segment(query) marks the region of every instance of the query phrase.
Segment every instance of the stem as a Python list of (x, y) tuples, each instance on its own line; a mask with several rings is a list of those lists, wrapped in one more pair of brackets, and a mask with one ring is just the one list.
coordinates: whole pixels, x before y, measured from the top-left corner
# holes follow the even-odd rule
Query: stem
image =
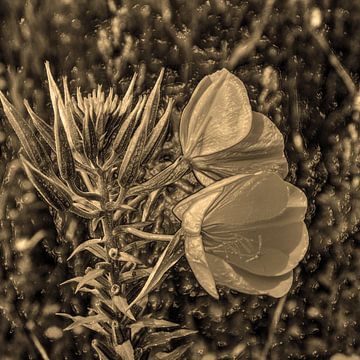
[(280, 319), (281, 314), (286, 301), (286, 295), (279, 300), (279, 301), (276, 307), (272, 320), (269, 331), (267, 340), (262, 352), (259, 358), (259, 360), (266, 360), (269, 352), (274, 341), (276, 329), (278, 323)]
[(122, 231), (126, 233), (134, 235), (143, 239), (154, 241), (165, 241), (169, 242), (173, 239), (174, 235), (168, 235), (151, 233), (145, 232), (141, 230), (129, 226), (123, 228)]
[(139, 185), (135, 186), (129, 190), (128, 195), (135, 195), (143, 193), (148, 193), (160, 188), (164, 187), (177, 181), (191, 169), (190, 162), (186, 159), (180, 156), (174, 163), (170, 165), (147, 181)]

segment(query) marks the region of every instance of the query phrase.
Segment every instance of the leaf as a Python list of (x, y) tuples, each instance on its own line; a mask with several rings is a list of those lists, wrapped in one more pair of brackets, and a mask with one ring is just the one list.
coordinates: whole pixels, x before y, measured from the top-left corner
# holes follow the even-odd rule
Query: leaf
[(48, 79), (50, 95), (52, 104), (54, 110), (58, 109), (60, 116), (62, 122), (70, 145), (72, 149), (81, 150), (81, 138), (80, 133), (72, 114), (70, 109), (65, 107), (61, 94), (52, 75), (50, 68), (48, 60), (45, 64), (46, 71)]
[(84, 242), (77, 246), (68, 258), (67, 260), (69, 260), (75, 255), (82, 251), (87, 250), (91, 252), (95, 255), (102, 259), (106, 260), (106, 254), (105, 249), (101, 247), (101, 249), (94, 247), (98, 244), (104, 243), (106, 242), (102, 239), (91, 239)]
[(24, 100), (24, 104), (31, 118), (33, 123), (37, 130), (51, 149), (55, 152), (55, 142), (52, 127), (48, 124), (40, 117), (34, 112), (27, 100)]
[(119, 345), (116, 345), (114, 348), (117, 354), (120, 355), (123, 360), (135, 360), (134, 350), (130, 340), (128, 340), (123, 343)]
[(136, 130), (134, 134), (131, 139), (123, 158), (119, 171), (118, 178), (119, 182), (122, 186), (126, 188), (136, 180), (138, 173), (139, 167), (141, 163), (141, 157), (144, 147), (146, 141), (147, 133), (148, 122), (142, 121)]
[(48, 177), (39, 170), (34, 167), (31, 163), (21, 156), (25, 171), (30, 180), (42, 196), (47, 203), (54, 208), (59, 211), (63, 211), (67, 210), (71, 207), (72, 201), (71, 195), (67, 191), (61, 183), (60, 181), (57, 181)]
[(194, 342), (190, 342), (190, 343), (179, 346), (174, 350), (170, 352), (158, 352), (153, 356), (155, 357), (150, 359), (154, 360), (178, 360), (182, 359), (183, 355), (190, 349)]
[(119, 113), (118, 116), (121, 116), (127, 112), (132, 103), (134, 91), (135, 84), (137, 76), (137, 75), (136, 71), (133, 75), (132, 79), (126, 92), (122, 100), (121, 105), (119, 109)]
[[(101, 314), (93, 315), (85, 317), (81, 316), (72, 316), (68, 314), (64, 313), (56, 313), (56, 315), (64, 317), (69, 319), (73, 321), (73, 323), (68, 326), (63, 330), (66, 331), (73, 330), (79, 326), (83, 326), (93, 330), (94, 328), (93, 326), (101, 321), (106, 321), (107, 318), (103, 315)], [(104, 332), (103, 329), (102, 332)]]
[(160, 98), (160, 88), (161, 84), (164, 74), (164, 68), (162, 68), (160, 72), (159, 76), (153, 88), (150, 93), (147, 101), (145, 107), (144, 111), (143, 120), (142, 121), (147, 123), (147, 135), (153, 130), (155, 122), (159, 104)]
[(125, 297), (119, 295), (116, 295), (112, 296), (112, 301), (113, 303), (120, 312), (129, 318), (134, 321), (136, 320), (133, 314), (129, 308), (128, 310), (128, 303)]
[(110, 349), (109, 345), (97, 339), (93, 339), (91, 343), (92, 346), (97, 353), (99, 357), (100, 360), (112, 360), (117, 358), (115, 351), (111, 348)]
[(131, 330), (131, 337), (133, 338), (137, 332), (138, 333), (142, 328), (146, 327), (151, 328), (166, 328), (177, 327), (180, 325), (166, 320), (160, 319), (148, 318), (144, 318), (134, 323), (129, 325), (129, 326)]
[(150, 348), (159, 346), (167, 344), (173, 339), (177, 339), (189, 336), (197, 333), (197, 331), (195, 330), (181, 329), (180, 330), (176, 330), (172, 332), (157, 332), (146, 335), (143, 342), (142, 347), (145, 351), (146, 350)]
[[(61, 283), (60, 282), (60, 286), (65, 285), (70, 283), (75, 282), (79, 283), (83, 278), (82, 276), (79, 276), (72, 278), (65, 281)], [(90, 280), (92, 281), (88, 281), (87, 285), (92, 286), (97, 289), (99, 289), (103, 287), (103, 285), (99, 283), (99, 282), (95, 280)]]
[(22, 146), (29, 158), (35, 165), (36, 167), (45, 172), (52, 171), (52, 163), (47, 153), (42, 145), (36, 137), (32, 127), (30, 125), (21, 115), (13, 105), (9, 102), (0, 90), (0, 100), (2, 104), (5, 114), (9, 122), (15, 133), (19, 139)]
[(142, 155), (142, 163), (148, 162), (152, 157), (154, 153), (161, 145), (165, 139), (169, 121), (170, 116), (172, 111), (174, 100), (170, 99), (167, 106), (165, 112), (156, 125), (152, 131), (147, 142)]
[(95, 129), (89, 113), (90, 109), (87, 105), (85, 109), (85, 114), (83, 130), (83, 146), (85, 154), (90, 161), (94, 164), (96, 164), (96, 159), (98, 154), (97, 139)]
[(82, 286), (89, 284), (89, 281), (93, 280), (100, 276), (104, 274), (105, 270), (103, 269), (92, 269), (83, 276), (81, 282), (80, 280), (76, 288), (75, 293), (76, 293), (80, 290)]
[(109, 161), (110, 162), (115, 159), (116, 155), (122, 156), (129, 143), (131, 137), (141, 115), (143, 107), (144, 107), (146, 98), (144, 97), (139, 97), (138, 101), (136, 105), (132, 111), (126, 118), (122, 124), (117, 132), (112, 134), (111, 145), (112, 155)]
[(60, 119), (60, 118), (57, 106), (54, 110), (54, 124), (55, 144), (57, 160), (58, 168), (59, 168), (60, 176), (65, 180), (71, 180), (73, 181), (76, 175), (75, 169), (75, 165), (74, 160), (66, 134)]
[(174, 236), (165, 249), (159, 258), (157, 262), (145, 284), (140, 292), (130, 305), (131, 308), (135, 304), (156, 287), (159, 283), (165, 273), (182, 257), (183, 253), (183, 249), (179, 245), (181, 236), (179, 231)]

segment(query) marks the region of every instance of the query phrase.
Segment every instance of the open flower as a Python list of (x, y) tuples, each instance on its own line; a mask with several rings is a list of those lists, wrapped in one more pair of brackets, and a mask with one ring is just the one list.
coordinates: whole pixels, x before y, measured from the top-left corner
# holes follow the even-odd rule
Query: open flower
[(174, 209), (174, 213), (182, 222), (182, 232), (185, 238), (185, 254), (197, 280), (208, 293), (217, 298), (216, 284), (224, 285), (240, 292), (254, 294), (266, 294), (276, 297), (281, 297), (289, 291), (292, 283), (292, 271), (304, 256), (308, 246), (308, 233), (303, 221), (307, 206), (306, 196), (298, 188), (284, 181), (276, 173), (259, 173), (254, 175), (237, 175), (219, 181), (205, 188), (180, 202)]
[(206, 177), (216, 180), (238, 174), (262, 171), (274, 171), (285, 177), (288, 170), (287, 163), (284, 153), (284, 147), (283, 136), (276, 127), (266, 116), (256, 112), (252, 112), (248, 96), (244, 85), (241, 80), (227, 70), (223, 69), (203, 78), (196, 88), (182, 115), (180, 125), (180, 140), (184, 157), (190, 161), (193, 170), (201, 182), (207, 182)]
[(130, 194), (136, 194), (152, 191), (176, 181), (188, 171), (192, 170), (200, 182), (204, 185), (208, 185), (217, 180), (239, 174), (254, 173), (261, 171), (269, 171), (277, 173), (282, 177), (287, 176), (288, 166), (284, 151), (284, 140), (282, 135), (275, 125), (265, 115), (252, 111), (246, 89), (241, 80), (227, 70), (223, 69), (202, 79), (193, 93), (181, 116), (179, 134), (183, 156), (179, 158), (161, 172), (145, 182), (132, 188)]

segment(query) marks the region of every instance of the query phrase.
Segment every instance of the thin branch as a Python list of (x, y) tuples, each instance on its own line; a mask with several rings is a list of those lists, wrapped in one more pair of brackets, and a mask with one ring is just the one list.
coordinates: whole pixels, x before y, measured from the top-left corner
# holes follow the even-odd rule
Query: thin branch
[(286, 301), (286, 295), (279, 300), (275, 310), (269, 330), (268, 337), (262, 352), (259, 358), (259, 360), (266, 360), (269, 352), (274, 342), (276, 330), (284, 306)]
[(246, 40), (236, 45), (227, 63), (227, 67), (230, 69), (234, 69), (239, 63), (252, 53), (255, 48), (260, 40), (265, 28), (269, 21), (275, 1), (276, 0), (266, 0), (264, 5), (263, 10), (259, 19), (254, 20), (254, 23), (258, 23), (252, 35)]

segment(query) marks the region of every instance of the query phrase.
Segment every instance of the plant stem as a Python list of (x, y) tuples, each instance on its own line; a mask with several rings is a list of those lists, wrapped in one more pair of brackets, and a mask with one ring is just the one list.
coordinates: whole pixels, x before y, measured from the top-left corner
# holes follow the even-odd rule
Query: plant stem
[(274, 313), (270, 327), (268, 334), (268, 337), (262, 352), (259, 358), (259, 360), (266, 360), (269, 352), (270, 351), (274, 341), (276, 329), (284, 306), (286, 301), (286, 295), (279, 300), (275, 310)]
[(172, 240), (174, 236), (175, 235), (168, 235), (151, 233), (145, 232), (141, 230), (127, 226), (129, 227), (124, 227), (122, 230), (123, 232), (128, 233), (134, 235), (143, 239), (157, 241), (164, 241), (168, 242)]

